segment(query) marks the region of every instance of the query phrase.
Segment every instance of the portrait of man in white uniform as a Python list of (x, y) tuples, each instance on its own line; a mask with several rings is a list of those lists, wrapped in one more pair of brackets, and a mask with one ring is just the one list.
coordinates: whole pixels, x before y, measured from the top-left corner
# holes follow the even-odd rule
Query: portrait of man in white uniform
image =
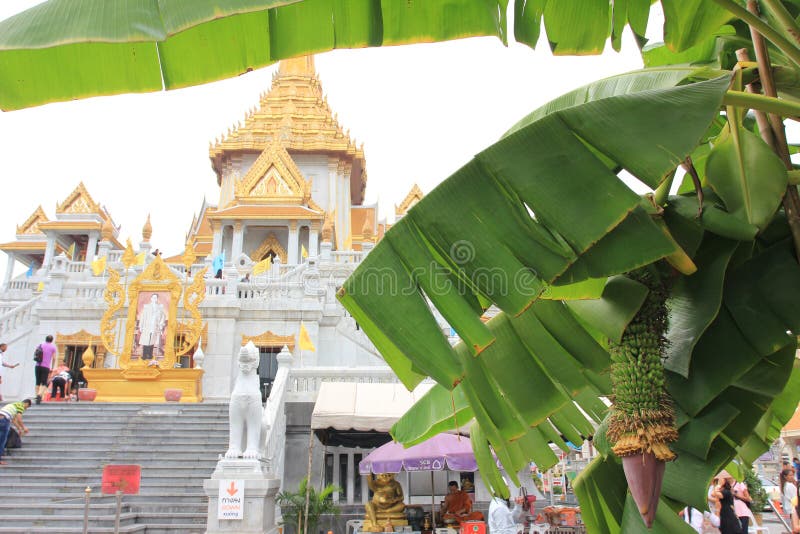
[(137, 316), (138, 341), (133, 353), (145, 360), (149, 360), (164, 356), (164, 331), (167, 321), (166, 308), (162, 300), (169, 300), (169, 293), (144, 293), (139, 296), (139, 311)]

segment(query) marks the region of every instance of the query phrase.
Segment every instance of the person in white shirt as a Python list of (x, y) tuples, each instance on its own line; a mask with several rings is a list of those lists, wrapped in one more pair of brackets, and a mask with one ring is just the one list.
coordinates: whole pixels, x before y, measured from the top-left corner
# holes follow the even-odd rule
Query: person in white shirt
[(517, 534), (517, 525), (523, 513), (522, 504), (523, 497), (516, 497), (513, 510), (510, 510), (505, 499), (498, 497), (494, 497), (490, 504), (488, 514), (488, 529), (491, 534)]
[[(7, 347), (7, 343), (0, 343), (0, 387), (2, 386), (3, 380), (3, 368), (15, 368), (19, 366), (19, 363), (14, 364), (10, 364), (4, 361), (4, 357)], [(3, 401), (2, 391), (0, 388), (0, 401)]]
[(703, 528), (704, 514), (695, 508), (690, 507), (686, 507), (678, 514), (683, 517), (684, 521), (692, 527), (698, 534), (702, 534)]
[(784, 517), (788, 519), (793, 507), (793, 502), (797, 497), (798, 492), (795, 480), (795, 473), (793, 468), (785, 468), (780, 472), (781, 491), (782, 495), (781, 502)]

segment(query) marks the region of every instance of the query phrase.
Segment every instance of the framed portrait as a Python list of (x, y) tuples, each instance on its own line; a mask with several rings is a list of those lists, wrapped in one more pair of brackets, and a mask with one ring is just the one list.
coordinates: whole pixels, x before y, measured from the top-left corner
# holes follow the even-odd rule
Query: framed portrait
[(180, 280), (159, 257), (156, 257), (130, 285), (128, 292), (128, 315), (125, 333), (125, 341), (119, 364), (120, 368), (126, 369), (130, 367), (144, 367), (156, 361), (160, 367), (172, 368), (176, 360), (174, 341), (177, 324), (177, 308), (181, 295), (182, 289)]
[(166, 335), (169, 317), (169, 312), (172, 294), (168, 291), (141, 291), (138, 296), (136, 319), (133, 348), (131, 354), (131, 359), (156, 360), (163, 360), (168, 340)]

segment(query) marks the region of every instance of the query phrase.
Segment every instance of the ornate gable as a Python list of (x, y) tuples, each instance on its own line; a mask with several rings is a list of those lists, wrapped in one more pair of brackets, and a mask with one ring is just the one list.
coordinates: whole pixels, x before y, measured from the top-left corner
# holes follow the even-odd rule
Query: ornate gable
[(94, 201), (86, 189), (84, 183), (80, 182), (73, 192), (61, 203), (56, 205), (56, 214), (65, 213), (78, 213), (82, 214), (91, 213), (101, 214), (102, 211), (98, 204)]
[(282, 264), (287, 264), (287, 253), (274, 233), (270, 232), (262, 243), (255, 249), (251, 252), (250, 257), (253, 261), (258, 262), (263, 260), (270, 251), (279, 258)]
[(235, 198), (240, 203), (261, 203), (302, 204), (307, 202), (310, 197), (310, 185), (303, 177), (299, 169), (283, 146), (276, 142), (269, 145), (259, 156), (243, 178), (237, 181), (235, 185)]
[(404, 215), (418, 202), (425, 196), (417, 184), (414, 184), (412, 188), (400, 205), (395, 207), (396, 216), (400, 217)]
[(29, 234), (40, 234), (42, 233), (39, 228), (39, 224), (43, 222), (48, 222), (48, 218), (40, 205), (26, 221), (22, 225), (18, 225), (16, 229), (16, 235)]

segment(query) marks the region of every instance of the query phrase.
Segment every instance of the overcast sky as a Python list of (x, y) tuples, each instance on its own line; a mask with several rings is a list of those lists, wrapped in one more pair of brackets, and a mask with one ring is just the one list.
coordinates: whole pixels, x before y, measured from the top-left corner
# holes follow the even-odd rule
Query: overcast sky
[[(0, 218), (0, 242), (12, 241), (16, 229), (40, 203), (51, 218), (56, 207), (82, 179), (95, 200), (105, 205), (121, 228), (121, 236), (138, 244), (147, 213), (151, 212), (153, 246), (170, 255), (183, 250), (184, 234), (204, 197), (216, 204), (219, 194), (208, 156), (208, 143), (238, 121), (258, 102), (258, 94), (270, 87), (273, 66), (225, 81), (177, 91), (95, 98), (0, 114), (0, 150), (4, 156), (0, 172), (4, 200)], [(316, 56), (316, 66), (330, 104), (342, 124), (358, 142), (364, 142), (368, 173), (367, 204), (379, 201), (381, 217), (394, 218), (393, 204), (400, 202), (415, 182), (427, 193), (527, 113), (564, 92), (600, 78), (642, 67), (631, 35), (626, 35), (623, 54), (607, 53), (601, 57), (552, 57), (544, 41), (536, 52), (515, 43), (506, 48), (496, 38), (480, 38), (437, 44), (332, 52)], [(0, 5), (0, 20), (39, 2), (29, 0), (4, 0)], [(0, 270), (5, 268), (5, 258), (0, 255)]]

